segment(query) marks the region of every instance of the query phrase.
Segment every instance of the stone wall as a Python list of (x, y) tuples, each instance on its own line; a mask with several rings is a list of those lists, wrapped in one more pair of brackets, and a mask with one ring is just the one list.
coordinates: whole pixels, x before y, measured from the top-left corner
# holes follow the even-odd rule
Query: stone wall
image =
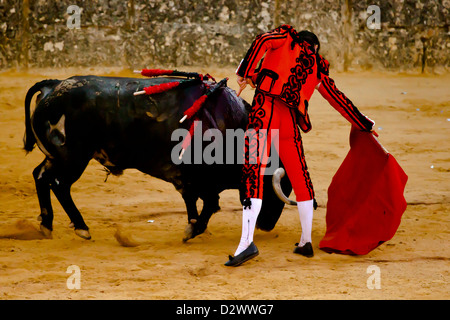
[[(316, 33), (321, 41), (321, 52), (330, 62), (333, 68), (342, 71), (351, 70), (372, 69), (421, 72), (422, 71), (449, 70), (449, 0), (399, 0), (383, 1), (321, 0), (317, 1), (293, 0), (218, 0), (214, 1), (198, 0), (112, 0), (108, 1), (64, 0), (57, 1), (37, 0), (0, 0), (0, 68), (52, 67), (59, 68), (79, 66), (120, 66), (132, 68), (153, 67), (200, 66), (210, 65), (222, 67), (237, 66), (256, 35), (285, 23), (293, 25), (297, 30), (308, 29)], [(366, 12), (369, 5), (377, 5), (380, 9), (381, 29), (368, 29), (366, 21), (373, 12)], [(66, 11), (71, 4), (81, 8), (79, 29), (70, 29), (66, 23), (71, 16)]]

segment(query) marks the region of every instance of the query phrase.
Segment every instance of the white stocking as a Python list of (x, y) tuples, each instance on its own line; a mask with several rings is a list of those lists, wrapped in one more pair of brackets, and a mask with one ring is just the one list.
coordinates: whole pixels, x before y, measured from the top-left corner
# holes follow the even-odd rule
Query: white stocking
[(242, 220), (242, 230), (241, 239), (238, 247), (235, 253), (235, 257), (236, 256), (246, 249), (247, 249), (249, 245), (253, 242), (253, 237), (257, 219), (262, 206), (262, 200), (255, 198), (250, 198), (251, 204), (250, 210), (244, 207), (243, 211)]
[(297, 202), (297, 205), (299, 213), (301, 226), (302, 230), (301, 237), (299, 244), (300, 247), (304, 246), (307, 242), (312, 242), (311, 237), (313, 217), (313, 200), (307, 200), (309, 201), (305, 201)]

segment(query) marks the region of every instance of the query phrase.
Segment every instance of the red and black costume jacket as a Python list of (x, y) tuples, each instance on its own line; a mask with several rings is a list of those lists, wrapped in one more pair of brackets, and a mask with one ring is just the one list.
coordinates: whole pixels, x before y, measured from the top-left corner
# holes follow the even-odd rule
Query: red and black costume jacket
[[(288, 106), (296, 109), (300, 112), (299, 125), (304, 132), (311, 131), (311, 125), (308, 113), (308, 102), (316, 87), (327, 101), (349, 121), (361, 130), (368, 131), (372, 129), (374, 122), (362, 114), (344, 94), (337, 89), (333, 80), (329, 76), (329, 62), (318, 54), (314, 50), (306, 41), (300, 42), (296, 36), (297, 32), (290, 25), (283, 25), (273, 30), (257, 36), (235, 73), (243, 78), (252, 78), (256, 85), (258, 90), (266, 94), (278, 97)], [(260, 66), (257, 65), (263, 57)]]

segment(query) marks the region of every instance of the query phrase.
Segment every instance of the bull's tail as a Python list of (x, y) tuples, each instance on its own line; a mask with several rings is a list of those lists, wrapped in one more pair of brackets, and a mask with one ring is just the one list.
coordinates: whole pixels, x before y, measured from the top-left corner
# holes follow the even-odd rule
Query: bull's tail
[(32, 151), (36, 142), (36, 138), (33, 132), (31, 122), (31, 116), (30, 107), (31, 101), (34, 95), (45, 87), (52, 87), (60, 83), (60, 80), (44, 80), (37, 83), (31, 87), (28, 91), (26, 95), (25, 102), (25, 134), (23, 139), (24, 145), (24, 149), (28, 152)]

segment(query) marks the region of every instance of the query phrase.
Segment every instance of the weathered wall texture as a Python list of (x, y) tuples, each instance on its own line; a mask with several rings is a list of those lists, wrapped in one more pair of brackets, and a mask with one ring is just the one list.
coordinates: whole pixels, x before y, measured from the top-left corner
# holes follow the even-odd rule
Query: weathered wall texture
[[(380, 69), (421, 72), (423, 67), (426, 71), (449, 70), (449, 14), (450, 0), (393, 0), (389, 1), (361, 0), (322, 0), (318, 1), (304, 0), (217, 0), (213, 1), (199, 0), (115, 0), (105, 1), (67, 0), (56, 1), (38, 0), (0, 0), (0, 68), (33, 67), (120, 66), (133, 68), (211, 65), (218, 66), (237, 66), (256, 35), (285, 23), (293, 25), (297, 30), (308, 29), (318, 34), (322, 44), (321, 52), (337, 70)], [(81, 7), (80, 29), (68, 29), (67, 22), (69, 16), (67, 9), (71, 4)], [(382, 29), (369, 29), (365, 22), (372, 13), (366, 10), (371, 5), (379, 5)]]

